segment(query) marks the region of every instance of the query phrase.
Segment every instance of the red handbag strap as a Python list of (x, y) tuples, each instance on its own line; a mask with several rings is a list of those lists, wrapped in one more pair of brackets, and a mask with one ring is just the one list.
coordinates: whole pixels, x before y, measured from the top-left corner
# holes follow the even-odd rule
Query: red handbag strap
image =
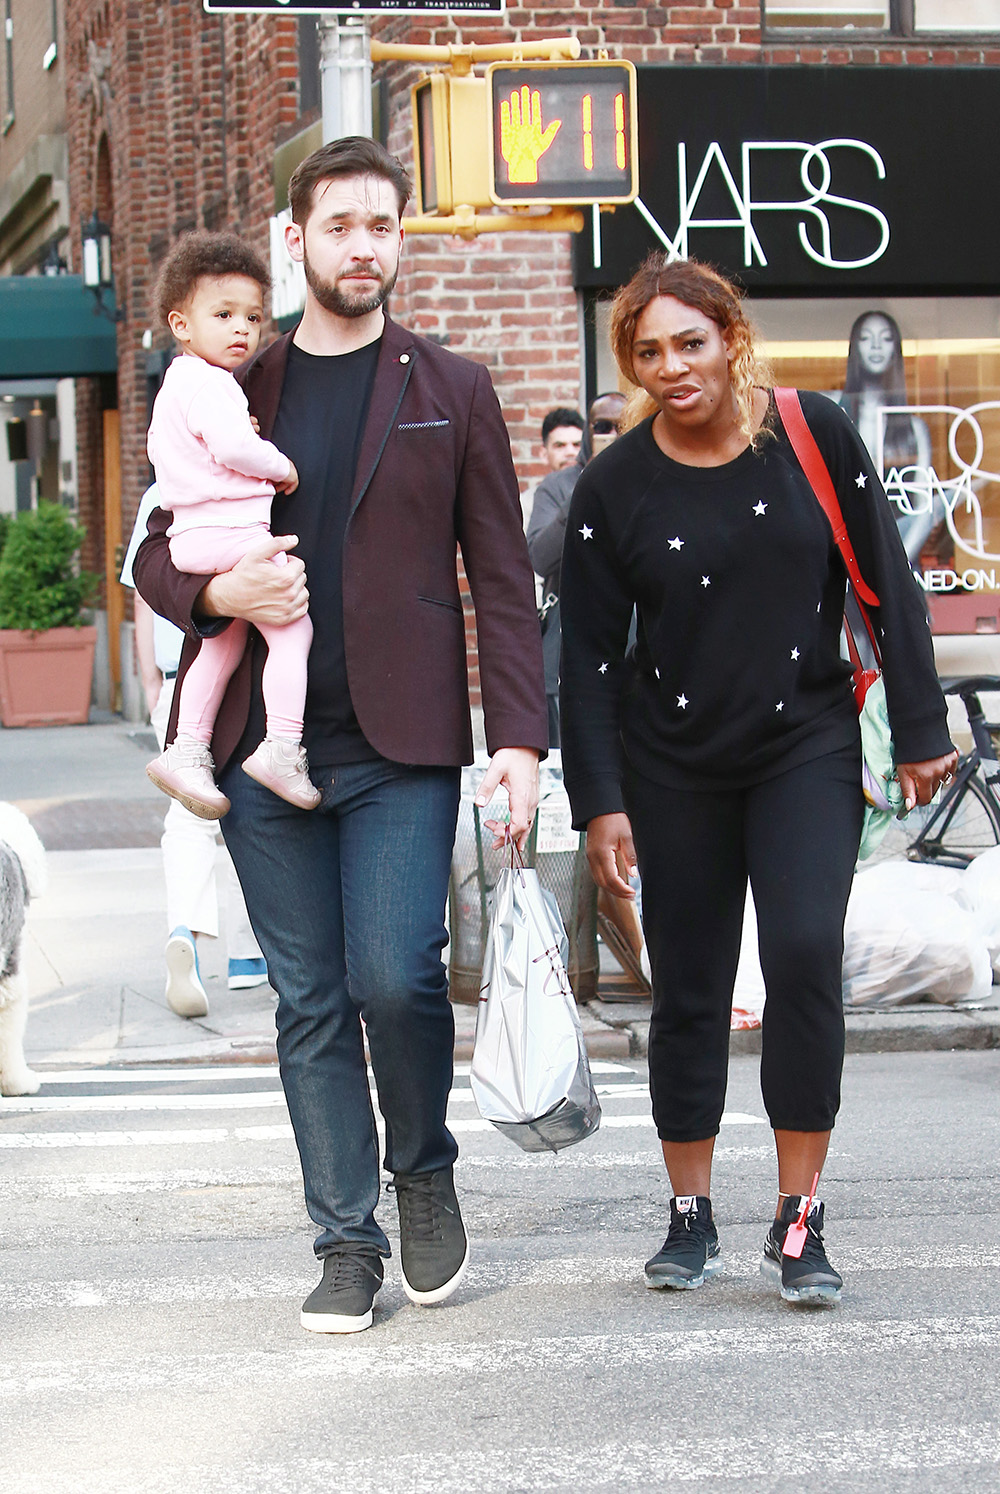
[(797, 391), (791, 388), (775, 388), (773, 392), (776, 404), (791, 445), (813, 490), (831, 525), (835, 541), (860, 604), (879, 607), (879, 599), (862, 578), (831, 477), (822, 455), (805, 419)]

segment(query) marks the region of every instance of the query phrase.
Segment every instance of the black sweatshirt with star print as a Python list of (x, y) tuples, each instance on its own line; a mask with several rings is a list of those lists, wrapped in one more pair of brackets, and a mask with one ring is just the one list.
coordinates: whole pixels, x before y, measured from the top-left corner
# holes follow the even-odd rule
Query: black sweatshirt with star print
[[(562, 626), (561, 707), (564, 776), (577, 828), (598, 815), (622, 810), (621, 775), (626, 759), (640, 775), (673, 787), (700, 790), (739, 788), (859, 741), (850, 665), (840, 653), (847, 576), (828, 521), (794, 453), (771, 401), (771, 438), (720, 467), (691, 467), (671, 459), (655, 444), (649, 419), (594, 458), (574, 489), (562, 562), (561, 591)], [(863, 443), (846, 414), (822, 394), (801, 393), (803, 412), (830, 471), (862, 576), (881, 604), (870, 612), (879, 640), (897, 762), (921, 762), (952, 751), (923, 602), (898, 535), (895, 518)], [(638, 611), (638, 641), (625, 657), (633, 607)]]

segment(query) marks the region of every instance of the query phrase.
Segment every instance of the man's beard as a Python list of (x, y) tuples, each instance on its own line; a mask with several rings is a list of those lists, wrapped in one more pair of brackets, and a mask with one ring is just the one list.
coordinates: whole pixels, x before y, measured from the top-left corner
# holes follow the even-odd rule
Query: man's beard
[(307, 255), (303, 252), (303, 266), (306, 282), (315, 299), (325, 310), (341, 317), (350, 319), (363, 317), (379, 309), (387, 299), (394, 287), (398, 273), (398, 268), (389, 276), (379, 276), (379, 283), (376, 289), (363, 296), (349, 296), (342, 290), (337, 282), (331, 283), (321, 278), (311, 264)]

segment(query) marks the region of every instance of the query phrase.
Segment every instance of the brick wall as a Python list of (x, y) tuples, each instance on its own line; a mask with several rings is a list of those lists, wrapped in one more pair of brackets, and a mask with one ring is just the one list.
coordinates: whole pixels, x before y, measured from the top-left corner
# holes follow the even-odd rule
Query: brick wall
[[(268, 216), (273, 212), (272, 161), (274, 148), (299, 128), (295, 16), (206, 16), (197, 4), (144, 0), (74, 0), (66, 19), (65, 70), (73, 221), (77, 224), (98, 203), (113, 224), (118, 297), (128, 314), (120, 328), (118, 395), (122, 413), (124, 532), (128, 533), (145, 479), (146, 377), (142, 335), (151, 324), (149, 293), (161, 258), (178, 234), (191, 226), (237, 227), (266, 252)], [(583, 376), (579, 304), (572, 284), (569, 236), (520, 233), (486, 236), (471, 242), (434, 236), (410, 236), (392, 310), (398, 320), (489, 366), (507, 422), (522, 490), (542, 476), (537, 433), (546, 409), (581, 400)], [(438, 17), (388, 17), (372, 26), (382, 40), (436, 43), (534, 39), (575, 33), (589, 57), (602, 48), (638, 63), (837, 63), (927, 66), (1000, 65), (1000, 48), (831, 42), (827, 45), (762, 42), (758, 4), (689, 0), (689, 4), (644, 7), (610, 4), (572, 9), (559, 4), (514, 5), (503, 18), (440, 25)], [(413, 65), (391, 64), (377, 71), (388, 83), (389, 147), (411, 163), (409, 86), (418, 73)], [(81, 435), (89, 459), (81, 464), (81, 512), (100, 548), (99, 432)], [(94, 420), (94, 394), (81, 384), (80, 424)], [(107, 140), (107, 183), (98, 183), (102, 136)], [(154, 349), (167, 347), (167, 335), (154, 328)], [(78, 270), (78, 234), (70, 236)]]
[[(152, 351), (169, 347), (170, 335), (156, 325), (150, 299), (160, 261), (179, 235), (190, 228), (235, 229), (245, 233), (266, 256), (272, 203), (271, 162), (274, 144), (293, 128), (297, 115), (296, 25), (294, 18), (208, 16), (197, 6), (134, 0), (124, 6), (104, 0), (75, 0), (67, 17), (67, 106), (70, 146), (70, 184), (73, 221), (78, 224), (95, 206), (112, 226), (117, 299), (127, 314), (118, 331), (123, 489), (123, 533), (127, 538), (148, 474), (145, 452), (147, 401), (145, 332), (152, 332)], [(95, 415), (90, 385), (80, 381), (77, 411), (86, 458), (80, 469), (80, 511), (99, 553), (103, 540), (100, 433), (89, 429)], [(79, 271), (79, 239), (71, 239), (75, 270)]]

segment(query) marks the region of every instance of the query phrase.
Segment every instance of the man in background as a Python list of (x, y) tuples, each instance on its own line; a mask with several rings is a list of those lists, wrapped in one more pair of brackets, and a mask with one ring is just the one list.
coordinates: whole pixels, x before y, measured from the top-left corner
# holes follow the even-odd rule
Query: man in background
[(548, 412), (542, 421), (541, 436), (544, 458), (550, 471), (555, 472), (574, 465), (577, 461), (583, 440), (585, 425), (583, 418), (577, 410), (565, 407), (556, 407)]
[[(561, 634), (558, 599), (561, 558), (570, 503), (577, 479), (587, 461), (617, 438), (625, 397), (616, 391), (598, 395), (588, 411), (587, 442), (579, 447), (577, 455), (571, 462), (554, 469), (537, 487), (527, 530), (528, 550), (534, 570), (542, 579), (541, 617), (550, 749), (560, 746), (558, 693)], [(569, 411), (554, 411), (550, 414), (575, 414)]]

